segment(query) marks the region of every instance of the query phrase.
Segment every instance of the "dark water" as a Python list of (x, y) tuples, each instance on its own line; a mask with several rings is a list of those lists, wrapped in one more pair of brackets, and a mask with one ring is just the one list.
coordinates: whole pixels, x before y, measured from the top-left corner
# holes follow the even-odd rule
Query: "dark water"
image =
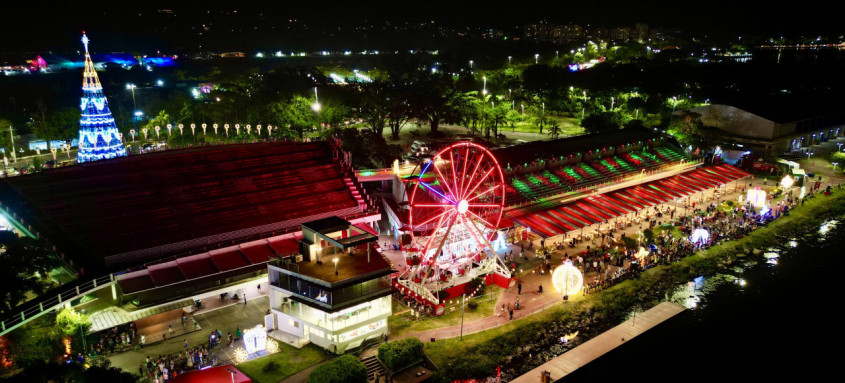
[[(570, 375), (563, 382), (599, 382), (625, 380), (669, 382), (702, 381), (750, 382), (769, 381), (838, 381), (845, 365), (843, 346), (845, 327), (842, 318), (844, 293), (840, 290), (845, 261), (845, 217), (839, 217), (811, 234), (796, 238), (766, 252), (768, 258), (748, 260), (725, 274), (702, 280), (697, 289), (679, 289), (677, 296), (685, 298), (690, 307), (696, 301), (695, 307), (637, 338)], [(737, 280), (745, 280), (745, 285), (741, 287)]]

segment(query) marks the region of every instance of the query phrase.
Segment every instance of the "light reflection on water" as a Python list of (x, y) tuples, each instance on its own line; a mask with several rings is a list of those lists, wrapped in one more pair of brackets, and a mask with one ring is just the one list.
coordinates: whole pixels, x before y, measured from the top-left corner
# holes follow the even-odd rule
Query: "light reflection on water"
[[(700, 276), (684, 285), (677, 286), (672, 293), (668, 295), (666, 301), (675, 303), (690, 309), (706, 307), (708, 293), (713, 291), (727, 283), (736, 284), (740, 289), (745, 287), (749, 284), (742, 275), (747, 270), (763, 262), (773, 268), (777, 266), (783, 251), (792, 250), (799, 246), (799, 238), (790, 238), (786, 243), (786, 248), (769, 247), (763, 254), (763, 259), (753, 256), (743, 262), (738, 262), (730, 267), (723, 273), (708, 277)], [(826, 240), (833, 229), (837, 227), (839, 220), (832, 219), (825, 222), (818, 227), (818, 235), (805, 236), (802, 240), (805, 244), (812, 246), (811, 239), (821, 242)], [(628, 313), (629, 318), (642, 312), (639, 308)]]
[(820, 235), (820, 236), (819, 240), (823, 241), (827, 238), (827, 234), (831, 229), (835, 228), (839, 221), (835, 220), (830, 220), (821, 225), (818, 231)]

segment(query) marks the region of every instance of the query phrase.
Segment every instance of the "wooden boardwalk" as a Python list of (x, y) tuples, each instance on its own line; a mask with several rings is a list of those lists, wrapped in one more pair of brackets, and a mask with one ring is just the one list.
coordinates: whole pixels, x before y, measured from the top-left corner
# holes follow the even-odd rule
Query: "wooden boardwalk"
[(541, 373), (548, 370), (551, 374), (551, 381), (555, 382), (617, 347), (663, 322), (684, 311), (685, 307), (669, 302), (664, 302), (645, 312), (601, 334), (573, 349), (541, 365), (527, 373), (513, 380), (514, 383), (537, 383), (541, 381)]

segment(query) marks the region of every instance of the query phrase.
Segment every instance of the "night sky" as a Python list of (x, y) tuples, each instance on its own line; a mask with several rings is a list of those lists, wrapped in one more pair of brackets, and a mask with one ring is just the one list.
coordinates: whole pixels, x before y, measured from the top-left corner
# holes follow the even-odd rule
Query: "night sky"
[[(153, 36), (162, 44), (167, 43), (170, 37), (159, 28), (163, 18), (155, 17), (157, 9), (172, 9), (176, 17), (165, 22), (174, 27), (187, 28), (207, 18), (207, 9), (232, 23), (247, 26), (255, 24), (260, 17), (264, 26), (281, 25), (290, 17), (308, 22), (310, 30), (317, 28), (349, 27), (374, 22), (390, 21), (394, 25), (405, 21), (416, 22), (433, 19), (439, 24), (460, 27), (494, 27), (511, 30), (521, 25), (543, 19), (553, 23), (591, 24), (603, 27), (628, 26), (641, 22), (660, 27), (681, 28), (690, 33), (728, 36), (745, 34), (801, 36), (827, 35), (836, 37), (845, 34), (840, 16), (845, 9), (845, 1), (804, 1), (785, 4), (717, 0), (709, 1), (595, 1), (509, 2), (510, 6), (494, 5), (500, 2), (473, 2), (420, 0), (416, 1), (379, 1), (375, 2), (331, 1), (228, 2), (239, 6), (208, 5), (144, 2), (70, 2), (60, 5), (27, 2), (17, 4), (15, 8), (6, 8), (2, 28), (4, 37), (0, 44), (0, 52), (60, 49), (75, 44), (81, 29), (93, 33), (107, 34), (125, 45), (141, 44)], [(225, 11), (238, 10), (238, 15), (224, 16)]]

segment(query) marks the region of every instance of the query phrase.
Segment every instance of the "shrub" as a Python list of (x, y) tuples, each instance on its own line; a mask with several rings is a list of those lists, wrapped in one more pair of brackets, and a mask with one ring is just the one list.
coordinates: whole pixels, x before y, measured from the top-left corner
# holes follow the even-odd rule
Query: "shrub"
[(475, 310), (478, 308), (478, 304), (476, 301), (472, 300), (471, 300), (467, 303), (467, 307), (471, 310)]
[(366, 367), (357, 357), (350, 355), (345, 355), (317, 367), (310, 373), (308, 381), (311, 383), (367, 383), (367, 372)]
[(275, 361), (271, 361), (262, 367), (262, 372), (266, 372), (265, 373), (278, 370), (279, 366)]
[(394, 371), (422, 360), (424, 355), (423, 344), (418, 338), (407, 338), (406, 339), (385, 343), (378, 347), (378, 357), (385, 365), (389, 369)]

